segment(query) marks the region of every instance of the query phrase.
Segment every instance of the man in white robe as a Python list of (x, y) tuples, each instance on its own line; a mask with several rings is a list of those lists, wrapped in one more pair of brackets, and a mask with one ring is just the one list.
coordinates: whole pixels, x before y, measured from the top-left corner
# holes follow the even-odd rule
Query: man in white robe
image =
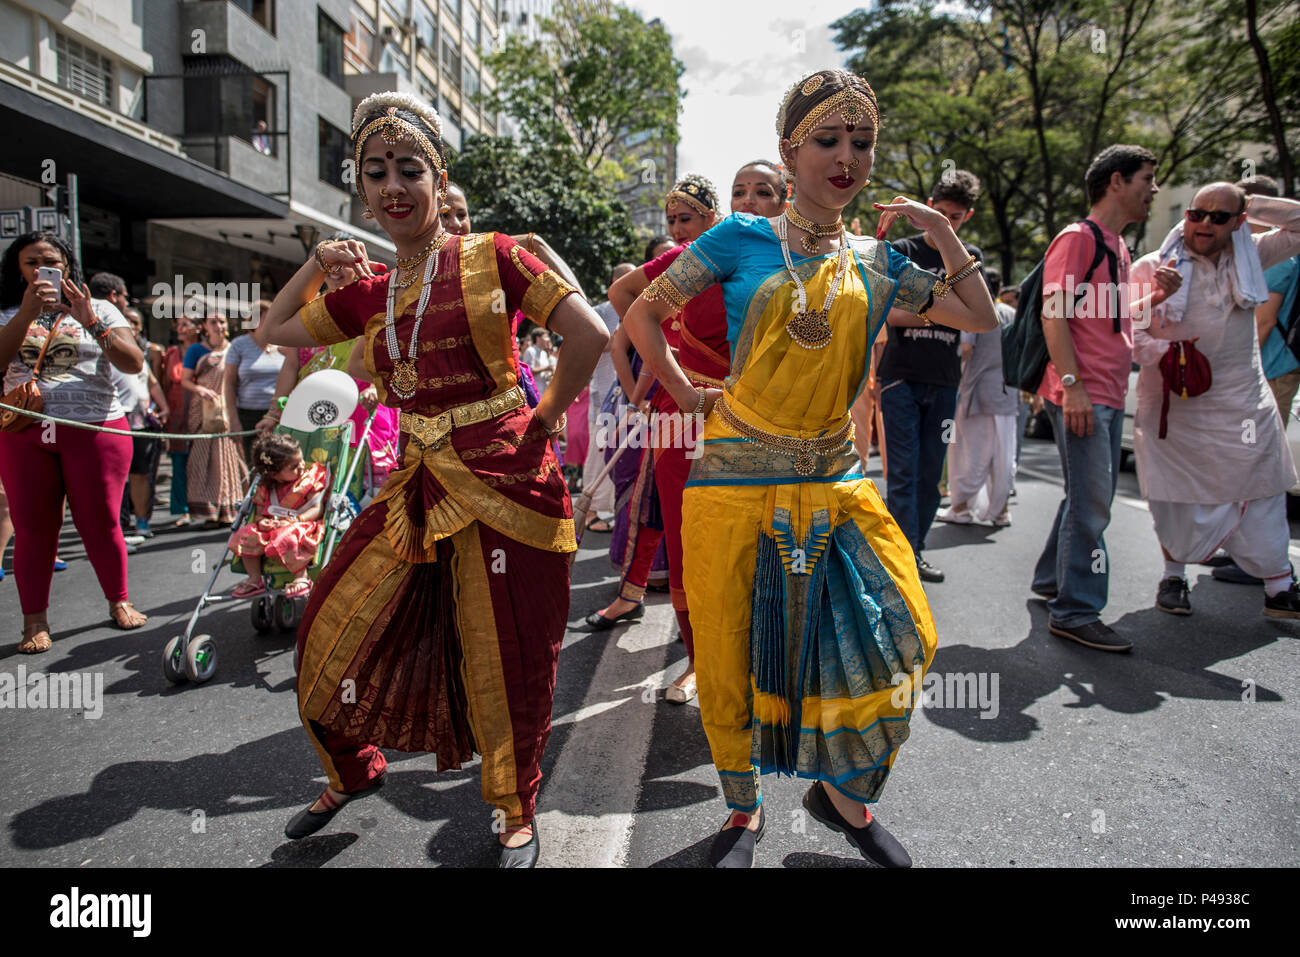
[(1011, 524), (1008, 500), (1014, 484), (1017, 429), (1017, 408), (1020, 403), (1019, 389), (1004, 383), (1001, 348), (1001, 328), (1014, 322), (1014, 309), (1002, 302), (995, 302), (1000, 328), (985, 333), (962, 333), (962, 346), (965, 362), (959, 387), (955, 419), (948, 456), (948, 481), (951, 506), (937, 516), (939, 520), (955, 524), (968, 524), (975, 520), (990, 522), (1000, 528)]
[[(1139, 328), (1145, 316), (1135, 319), (1134, 358), (1142, 367), (1138, 382), (1134, 440), (1141, 491), (1148, 502), (1165, 558), (1165, 570), (1158, 589), (1157, 608), (1173, 614), (1191, 614), (1184, 563), (1205, 561), (1222, 547), (1242, 569), (1264, 581), (1266, 617), (1300, 619), (1300, 593), (1289, 563), (1285, 492), (1296, 483), (1296, 471), (1285, 442), (1281, 417), (1262, 369), (1254, 316), (1255, 304), (1267, 295), (1261, 271), (1300, 251), (1300, 201), (1255, 195), (1250, 197), (1233, 184), (1217, 183), (1200, 189), (1184, 217), (1159, 250), (1142, 258), (1133, 267), (1131, 278), (1139, 291), (1152, 285), (1156, 269), (1175, 260), (1183, 277), (1182, 290), (1151, 310), (1150, 328)], [(1159, 438), (1164, 380), (1158, 362), (1173, 340), (1192, 340), (1209, 362), (1212, 384), (1206, 392), (1192, 398), (1170, 395), (1166, 438)], [(1250, 234), (1246, 219), (1271, 227), (1267, 232)]]

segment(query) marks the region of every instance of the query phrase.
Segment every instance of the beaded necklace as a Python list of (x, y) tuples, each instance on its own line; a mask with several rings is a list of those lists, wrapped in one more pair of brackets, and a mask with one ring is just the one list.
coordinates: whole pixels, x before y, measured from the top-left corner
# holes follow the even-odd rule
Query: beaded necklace
[(841, 227), (841, 243), (837, 258), (836, 270), (822, 309), (809, 310), (806, 290), (793, 265), (788, 242), (788, 230), (784, 216), (777, 220), (776, 232), (779, 239), (786, 267), (796, 286), (797, 312), (785, 325), (787, 333), (795, 343), (809, 349), (821, 349), (828, 345), (832, 337), (832, 331), (829, 324), (829, 312), (837, 295), (846, 270), (848, 254), (848, 243)]
[(416, 364), (419, 334), (425, 312), (432, 294), (432, 281), (437, 276), (439, 258), (437, 252), (445, 242), (448, 234), (444, 233), (437, 238), (441, 240), (432, 250), (426, 250), (427, 260), (423, 274), (421, 291), (416, 310), (416, 317), (407, 351), (407, 359), (402, 359), (395, 329), (395, 306), (396, 292), (399, 287), (396, 268), (391, 274), (388, 285), (386, 307), (385, 336), (388, 355), (393, 364), (393, 370), (387, 386), (399, 399), (409, 399), (414, 396), (418, 383)]

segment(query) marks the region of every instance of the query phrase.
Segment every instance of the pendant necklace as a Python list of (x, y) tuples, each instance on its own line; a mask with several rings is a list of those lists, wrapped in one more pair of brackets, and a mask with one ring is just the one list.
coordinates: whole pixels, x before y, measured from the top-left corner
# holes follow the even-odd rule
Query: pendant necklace
[(386, 309), (385, 336), (388, 355), (393, 364), (393, 370), (389, 378), (388, 387), (398, 398), (405, 400), (413, 397), (419, 384), (416, 363), (420, 327), (432, 293), (432, 281), (437, 275), (439, 257), (438, 252), (449, 234), (443, 233), (440, 241), (429, 253), (422, 278), (421, 293), (418, 301), (415, 320), (407, 352), (407, 358), (402, 360), (395, 328), (395, 305), (398, 269), (391, 273), (388, 285)]
[(829, 323), (829, 311), (837, 295), (846, 270), (848, 255), (848, 243), (841, 226), (841, 244), (838, 253), (835, 274), (822, 308), (809, 310), (806, 290), (793, 265), (788, 242), (788, 230), (784, 217), (777, 221), (777, 233), (786, 267), (796, 286), (797, 306), (796, 314), (785, 324), (786, 332), (795, 343), (809, 349), (822, 349), (831, 342), (832, 332)]

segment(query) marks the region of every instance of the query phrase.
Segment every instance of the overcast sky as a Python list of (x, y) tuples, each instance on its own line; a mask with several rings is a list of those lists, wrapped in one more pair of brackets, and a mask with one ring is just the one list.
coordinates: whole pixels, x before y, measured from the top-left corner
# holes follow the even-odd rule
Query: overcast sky
[(678, 175), (696, 171), (710, 178), (726, 198), (735, 171), (744, 163), (760, 157), (778, 161), (775, 115), (783, 93), (796, 80), (819, 69), (843, 66), (843, 57), (833, 43), (830, 23), (863, 4), (836, 0), (751, 0), (745, 3), (710, 0), (624, 0), (648, 20), (659, 17), (672, 35), (675, 53), (687, 68), (681, 82), (686, 92), (679, 127)]

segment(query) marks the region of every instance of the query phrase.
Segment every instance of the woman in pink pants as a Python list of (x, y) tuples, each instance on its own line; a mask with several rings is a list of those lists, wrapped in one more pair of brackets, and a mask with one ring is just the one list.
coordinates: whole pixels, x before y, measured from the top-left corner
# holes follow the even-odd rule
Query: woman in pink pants
[[(17, 431), (0, 432), (0, 478), (9, 499), (15, 533), (14, 568), (24, 620), (20, 653), (40, 653), (51, 648), (47, 609), (65, 497), (117, 627), (132, 630), (148, 620), (130, 604), (127, 587), (127, 555), (118, 516), (133, 451), (130, 437), (37, 421)], [(126, 320), (111, 303), (90, 298), (70, 249), (52, 233), (34, 232), (15, 238), (0, 263), (0, 367), (5, 369), (3, 388), (6, 393), (33, 378), (33, 370), (48, 340), (37, 381), (47, 415), (124, 430), (127, 423), (110, 376), (110, 364), (126, 373), (139, 373), (144, 361)], [(62, 288), (36, 278), (41, 267), (61, 270)]]

